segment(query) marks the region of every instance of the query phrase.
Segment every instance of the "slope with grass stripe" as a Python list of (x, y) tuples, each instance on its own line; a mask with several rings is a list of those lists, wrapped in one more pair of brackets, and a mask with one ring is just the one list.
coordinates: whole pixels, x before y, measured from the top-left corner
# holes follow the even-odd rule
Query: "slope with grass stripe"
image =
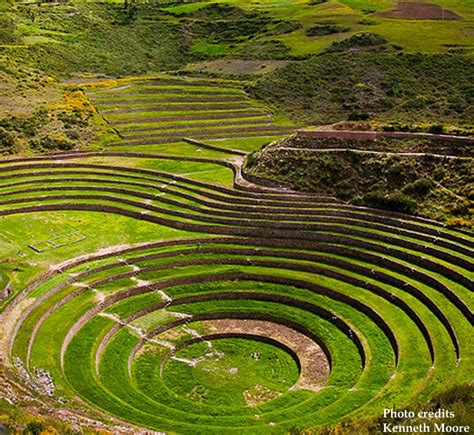
[[(179, 139), (185, 136), (202, 139), (216, 139), (275, 136), (280, 137), (292, 132), (295, 128), (286, 121), (282, 123), (273, 119), (266, 109), (252, 100), (241, 90), (218, 82), (190, 80), (162, 80), (135, 82), (116, 88), (108, 88), (91, 91), (86, 93), (97, 109), (111, 125), (115, 126), (123, 141), (110, 145), (121, 146), (134, 146), (169, 143), (174, 138)], [(210, 120), (206, 123), (200, 122)]]

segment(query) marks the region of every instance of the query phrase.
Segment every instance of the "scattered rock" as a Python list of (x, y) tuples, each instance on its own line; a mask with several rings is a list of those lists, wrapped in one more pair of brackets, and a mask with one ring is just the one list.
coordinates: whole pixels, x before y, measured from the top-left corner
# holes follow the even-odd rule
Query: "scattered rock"
[(55, 387), (51, 374), (47, 371), (41, 368), (35, 368), (34, 373), (34, 381), (38, 387), (40, 392), (41, 393), (50, 397), (54, 397)]

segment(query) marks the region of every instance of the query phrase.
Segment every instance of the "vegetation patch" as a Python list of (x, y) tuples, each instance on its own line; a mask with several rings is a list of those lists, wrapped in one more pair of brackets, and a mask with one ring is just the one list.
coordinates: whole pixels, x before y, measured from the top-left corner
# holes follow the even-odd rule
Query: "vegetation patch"
[[(4, 154), (11, 154), (30, 150), (36, 152), (59, 150), (71, 150), (86, 145), (96, 138), (96, 128), (94, 124), (94, 112), (81, 94), (64, 94), (64, 103), (57, 106), (40, 106), (30, 115), (24, 115), (6, 116), (0, 120), (0, 152)], [(81, 102), (76, 105), (77, 98)]]
[(452, 218), (460, 218), (464, 224), (472, 221), (472, 177), (473, 163), (471, 157), (460, 157), (455, 149), (453, 156), (449, 155), (450, 149), (458, 148), (456, 144), (444, 143), (441, 139), (428, 145), (424, 139), (398, 139), (380, 138), (373, 142), (331, 138), (309, 138), (296, 136), (268, 146), (248, 157), (246, 168), (252, 175), (284, 181), (299, 189), (335, 195), (343, 200), (358, 204), (412, 214), (416, 213), (430, 218), (448, 220), (453, 223)]
[(372, 33), (359, 33), (361, 34), (356, 34), (342, 41), (333, 43), (328, 49), (327, 52), (339, 52), (354, 51), (377, 48), (382, 47), (388, 44), (388, 40), (380, 35)]
[(236, 53), (240, 57), (247, 60), (265, 60), (278, 59), (282, 60), (290, 58), (290, 51), (283, 41), (272, 39), (270, 40), (254, 40), (241, 47)]
[(167, 363), (164, 369), (164, 383), (179, 394), (193, 398), (200, 396), (199, 402), (219, 405), (223, 403), (253, 406), (274, 398), (291, 387), (296, 381), (298, 377), (298, 368), (292, 358), (282, 350), (272, 345), (252, 340), (227, 338), (193, 345), (176, 353), (174, 357)]
[(470, 78), (474, 70), (474, 63), (469, 57), (437, 55), (410, 55), (387, 53), (375, 53), (374, 52), (334, 53), (319, 56), (289, 65), (259, 79), (254, 86), (249, 86), (248, 90), (255, 96), (281, 108), (282, 112), (293, 115), (294, 119), (305, 119), (308, 123), (326, 124), (349, 119), (359, 118), (412, 124), (414, 120), (420, 124), (428, 122), (437, 123), (442, 119), (447, 124), (469, 127), (472, 123), (472, 84)]
[(219, 56), (225, 53), (227, 50), (225, 45), (208, 43), (204, 42), (200, 42), (202, 43), (195, 44), (192, 48), (192, 52), (204, 54), (210, 56)]
[(351, 28), (329, 23), (322, 24), (318, 24), (313, 26), (309, 28), (305, 32), (307, 36), (321, 36), (334, 34), (339, 33), (348, 32)]

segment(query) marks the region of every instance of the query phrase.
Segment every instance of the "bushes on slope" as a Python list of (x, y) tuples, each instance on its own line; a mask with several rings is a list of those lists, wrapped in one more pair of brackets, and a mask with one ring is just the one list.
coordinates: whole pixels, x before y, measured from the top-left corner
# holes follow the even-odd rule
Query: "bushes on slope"
[[(325, 195), (332, 195), (355, 204), (381, 208), (404, 213), (419, 214), (432, 218), (442, 220), (450, 219), (451, 225), (458, 223), (462, 226), (472, 226), (472, 161), (465, 159), (448, 159), (427, 154), (420, 156), (361, 153), (342, 149), (338, 152), (325, 152), (311, 151), (306, 148), (281, 149), (276, 144), (251, 154), (247, 159), (245, 170), (251, 175), (287, 183), (299, 190), (320, 192)], [(318, 138), (315, 148), (327, 148), (321, 145), (326, 139)], [(292, 141), (296, 138), (290, 138), (283, 143), (284, 147), (292, 146)], [(334, 139), (328, 138), (328, 148), (334, 147)], [(348, 142), (347, 147), (352, 147)]]
[(256, 97), (267, 101), (297, 119), (316, 124), (327, 124), (354, 118), (355, 114), (365, 114), (368, 118), (380, 121), (402, 122), (407, 123), (439, 122), (470, 125), (474, 116), (474, 87), (471, 79), (474, 74), (474, 59), (459, 55), (439, 55), (405, 54), (390, 52), (373, 52), (369, 50), (344, 53), (328, 53), (297, 63), (291, 64), (259, 79), (255, 85), (248, 87), (248, 91)]

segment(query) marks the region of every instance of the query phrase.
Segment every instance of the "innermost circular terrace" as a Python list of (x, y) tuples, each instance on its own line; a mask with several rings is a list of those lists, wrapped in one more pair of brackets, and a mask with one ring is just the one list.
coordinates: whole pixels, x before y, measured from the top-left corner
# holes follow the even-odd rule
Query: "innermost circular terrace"
[(304, 389), (317, 391), (323, 387), (329, 377), (330, 371), (330, 364), (326, 355), (319, 345), (305, 335), (292, 328), (279, 324), (268, 321), (258, 320), (218, 319), (216, 320), (208, 320), (202, 322), (204, 329), (211, 333), (230, 333), (253, 334), (274, 339), (291, 350), (297, 356), (300, 373), (298, 380), (292, 387), (292, 389)]
[(175, 392), (191, 401), (224, 406), (255, 406), (276, 398), (288, 391), (295, 383), (299, 376), (300, 366), (297, 355), (289, 348), (275, 340), (262, 336), (250, 334), (228, 333), (205, 336), (182, 343), (167, 361), (163, 375), (165, 384)]

